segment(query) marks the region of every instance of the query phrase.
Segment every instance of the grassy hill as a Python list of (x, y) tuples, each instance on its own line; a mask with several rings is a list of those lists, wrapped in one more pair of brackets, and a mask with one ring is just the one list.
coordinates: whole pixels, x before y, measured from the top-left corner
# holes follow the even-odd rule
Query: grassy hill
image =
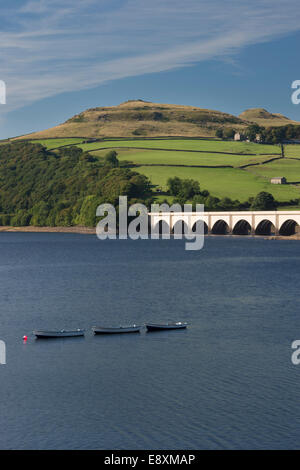
[(243, 111), (239, 116), (240, 119), (259, 124), (260, 126), (269, 127), (285, 126), (289, 124), (300, 125), (300, 122), (294, 121), (279, 113), (271, 113), (263, 108), (253, 108)]
[(234, 127), (238, 130), (242, 130), (247, 124), (244, 120), (230, 114), (189, 106), (151, 103), (140, 100), (124, 102), (117, 106), (92, 108), (72, 117), (64, 123), (49, 129), (20, 137), (24, 139), (32, 138), (40, 139), (74, 137), (97, 138), (109, 137), (164, 136), (185, 136), (189, 137), (202, 136), (214, 136), (218, 127)]
[[(169, 177), (191, 178), (198, 181), (202, 190), (206, 189), (215, 196), (220, 198), (227, 197), (244, 201), (262, 191), (270, 192), (281, 203), (300, 198), (300, 145), (285, 145), (285, 159), (281, 158), (280, 145), (265, 145), (248, 142), (220, 141), (213, 139), (169, 138), (156, 138), (108, 139), (84, 144), (81, 139), (54, 139), (35, 141), (44, 145), (49, 149), (54, 149), (61, 146), (66, 148), (76, 146), (102, 163), (108, 150), (116, 150), (120, 162), (129, 166), (135, 171), (150, 178), (154, 191), (163, 191), (156, 193), (157, 200), (161, 200), (166, 197), (171, 200), (165, 193)], [(286, 176), (288, 185), (272, 185), (269, 180), (274, 176)], [(294, 210), (299, 206), (289, 208)]]
[[(131, 201), (144, 200), (161, 202), (166, 199), (171, 203), (174, 199), (167, 191), (168, 187), (167, 182), (170, 177), (193, 180), (199, 183), (201, 191), (209, 191), (209, 198), (219, 198), (221, 204), (215, 210), (224, 210), (222, 205), (225, 198), (240, 202), (245, 207), (244, 203), (262, 191), (270, 192), (280, 204), (279, 209), (300, 209), (300, 145), (285, 145), (285, 158), (281, 156), (280, 145), (265, 145), (247, 142), (221, 141), (214, 139), (166, 138), (107, 139), (95, 142), (85, 143), (86, 139), (74, 138), (59, 138), (28, 142), (16, 142), (0, 146), (0, 225), (91, 225), (95, 224), (95, 209), (100, 202), (117, 202), (119, 194), (127, 194)], [(109, 150), (116, 150), (120, 165), (116, 168), (107, 166), (106, 155)], [(288, 185), (272, 185), (270, 179), (274, 176), (286, 176)]]
[(49, 129), (19, 137), (21, 139), (43, 139), (58, 138), (62, 139), (71, 137), (91, 139), (119, 137), (156, 137), (167, 136), (200, 137), (214, 137), (217, 129), (229, 127), (241, 132), (252, 122), (256, 122), (261, 125), (268, 126), (277, 126), (296, 123), (279, 114), (272, 114), (263, 109), (251, 109), (244, 112), (238, 117), (223, 112), (190, 106), (154, 103), (141, 100), (133, 100), (122, 103), (117, 106), (92, 108), (70, 118), (64, 123)]
[[(213, 196), (221, 199), (228, 198), (244, 203), (262, 191), (270, 192), (281, 205), (292, 210), (300, 208), (300, 145), (288, 145), (285, 149), (285, 158), (281, 158), (281, 146), (248, 142), (222, 141), (215, 138), (216, 129), (228, 127), (243, 131), (252, 121), (270, 128), (296, 123), (281, 115), (270, 113), (264, 109), (249, 109), (238, 117), (225, 113), (189, 106), (158, 104), (137, 100), (110, 107), (100, 107), (89, 109), (73, 117), (61, 125), (17, 139), (22, 141), (42, 144), (44, 152), (33, 150), (40, 157), (28, 156), (28, 147), (23, 149), (28, 160), (28, 170), (31, 174), (37, 161), (38, 171), (42, 171), (38, 189), (34, 189), (17, 153), (13, 155), (14, 163), (10, 162), (9, 147), (3, 142), (0, 148), (5, 156), (0, 163), (0, 176), (4, 185), (0, 192), (0, 203), (3, 214), (10, 214), (10, 220), (21, 220), (29, 214), (33, 221), (43, 219), (43, 214), (35, 219), (34, 214), (40, 210), (35, 194), (50, 207), (46, 220), (54, 224), (80, 220), (81, 206), (74, 209), (76, 194), (80, 194), (80, 204), (92, 197), (95, 204), (98, 196), (108, 197), (101, 187), (101, 180), (106, 178), (105, 157), (108, 151), (116, 150), (122, 171), (119, 176), (117, 170), (110, 175), (109, 188), (116, 197), (120, 187), (120, 177), (123, 186), (132, 187), (139, 178), (149, 178), (155, 200), (160, 201), (167, 198), (171, 202), (173, 198), (167, 192), (167, 181), (171, 176), (199, 181), (201, 191), (206, 190)], [(286, 176), (288, 185), (272, 185), (270, 179), (274, 176)], [(76, 177), (79, 181), (80, 191), (74, 179), (69, 180), (69, 174), (73, 175), (72, 157), (75, 161)], [(17, 191), (20, 196), (18, 203), (11, 190), (17, 177)], [(53, 175), (48, 177), (49, 172), (42, 160), (47, 160)], [(28, 202), (28, 190), (30, 194), (32, 207), (28, 209), (24, 207)], [(55, 187), (51, 182), (51, 178), (61, 178)], [(88, 206), (89, 216), (92, 220), (93, 206)], [(8, 180), (9, 188), (4, 192)], [(69, 183), (73, 192), (69, 194)]]

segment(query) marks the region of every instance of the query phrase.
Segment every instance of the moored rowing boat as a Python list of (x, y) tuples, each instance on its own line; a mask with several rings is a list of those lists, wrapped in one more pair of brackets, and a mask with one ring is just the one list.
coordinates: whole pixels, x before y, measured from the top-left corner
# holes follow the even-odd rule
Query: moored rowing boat
[(36, 330), (32, 333), (38, 338), (52, 338), (71, 337), (84, 336), (84, 331), (86, 330), (81, 329), (77, 329), (75, 330), (57, 330), (53, 331), (49, 330)]
[(136, 333), (140, 332), (141, 326), (133, 325), (132, 326), (128, 326), (110, 327), (93, 327), (92, 330), (95, 334), (109, 334), (128, 333)]
[(147, 330), (150, 331), (168, 330), (179, 329), (183, 329), (187, 328), (188, 324), (187, 322), (168, 322), (166, 323), (147, 323), (146, 326)]

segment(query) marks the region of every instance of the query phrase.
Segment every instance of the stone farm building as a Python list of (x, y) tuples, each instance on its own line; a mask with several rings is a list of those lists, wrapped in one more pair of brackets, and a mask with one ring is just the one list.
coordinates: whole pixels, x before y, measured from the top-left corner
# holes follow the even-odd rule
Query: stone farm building
[[(246, 135), (239, 132), (236, 132), (234, 136), (234, 140), (237, 141), (244, 141), (248, 142), (250, 141), (248, 137)], [(257, 143), (261, 142), (261, 138), (260, 134), (257, 134), (255, 140)]]
[(245, 140), (246, 138), (247, 137), (242, 134), (238, 132), (236, 132), (234, 136), (234, 140), (237, 141)]
[(275, 177), (271, 178), (271, 183), (274, 184), (286, 184), (286, 182), (287, 182), (285, 177)]

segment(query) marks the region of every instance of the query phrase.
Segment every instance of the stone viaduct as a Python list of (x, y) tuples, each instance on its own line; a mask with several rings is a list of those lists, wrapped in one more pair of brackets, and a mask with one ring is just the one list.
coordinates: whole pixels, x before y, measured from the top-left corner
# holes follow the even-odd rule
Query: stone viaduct
[(238, 211), (236, 212), (150, 212), (149, 215), (151, 227), (153, 231), (158, 229), (157, 224), (159, 224), (159, 232), (162, 233), (184, 233), (183, 230), (187, 233), (191, 231), (197, 232), (197, 222), (201, 220), (204, 224), (204, 233), (213, 234), (259, 235), (292, 235), (300, 231), (300, 211)]

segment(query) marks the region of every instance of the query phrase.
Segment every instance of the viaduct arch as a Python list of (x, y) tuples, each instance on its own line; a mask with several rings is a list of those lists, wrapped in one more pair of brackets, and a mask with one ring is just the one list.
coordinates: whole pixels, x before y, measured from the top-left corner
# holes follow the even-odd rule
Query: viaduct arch
[(170, 233), (179, 232), (181, 227), (190, 232), (197, 232), (197, 223), (202, 222), (204, 225), (204, 233), (213, 234), (260, 235), (284, 235), (288, 236), (300, 231), (300, 211), (238, 211), (236, 212), (151, 212), (148, 214), (150, 219), (151, 231), (155, 231), (157, 224), (163, 225), (165, 230)]

